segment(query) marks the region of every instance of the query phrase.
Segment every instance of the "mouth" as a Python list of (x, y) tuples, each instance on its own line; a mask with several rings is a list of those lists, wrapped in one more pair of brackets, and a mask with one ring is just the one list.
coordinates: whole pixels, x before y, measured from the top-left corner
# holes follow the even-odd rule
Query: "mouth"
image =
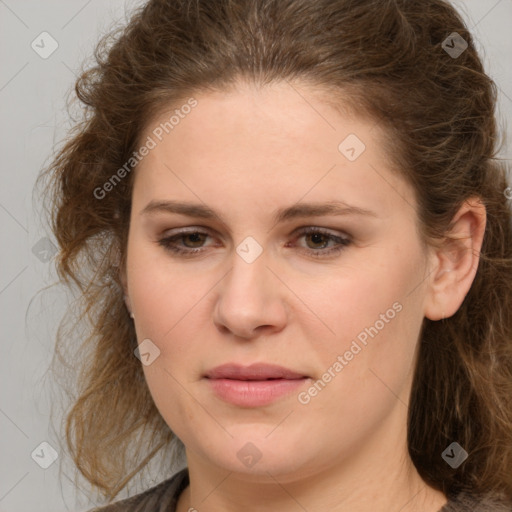
[(215, 368), (208, 372), (204, 376), (213, 392), (222, 400), (241, 407), (258, 407), (267, 405), (297, 390), (309, 377), (293, 370), (276, 365), (262, 364), (254, 364), (250, 366), (243, 366), (235, 364), (227, 364)]

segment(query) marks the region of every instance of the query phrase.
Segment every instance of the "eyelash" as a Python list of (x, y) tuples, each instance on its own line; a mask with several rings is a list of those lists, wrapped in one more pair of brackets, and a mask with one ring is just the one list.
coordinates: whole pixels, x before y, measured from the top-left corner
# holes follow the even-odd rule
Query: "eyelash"
[[(336, 236), (320, 228), (314, 227), (309, 227), (302, 230), (298, 233), (297, 238), (314, 234), (318, 234), (328, 238), (327, 242), (334, 241), (338, 243), (338, 246), (320, 250), (306, 249), (309, 254), (314, 257), (321, 258), (337, 254), (341, 252), (352, 243), (351, 239)], [(183, 231), (177, 234), (158, 240), (158, 244), (167, 250), (184, 257), (192, 257), (197, 254), (204, 252), (204, 248), (183, 249), (173, 244), (178, 240), (190, 235), (196, 234), (210, 236), (205, 232), (197, 230), (191, 230), (189, 231)]]

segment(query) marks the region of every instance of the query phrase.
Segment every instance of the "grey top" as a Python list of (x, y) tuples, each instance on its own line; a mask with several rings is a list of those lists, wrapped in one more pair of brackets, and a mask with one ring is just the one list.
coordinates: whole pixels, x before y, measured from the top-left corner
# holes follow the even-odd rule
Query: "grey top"
[[(188, 468), (184, 468), (172, 477), (162, 482), (156, 486), (142, 493), (100, 508), (93, 509), (89, 512), (176, 512), (176, 506), (180, 494), (189, 484)], [(462, 492), (455, 496), (449, 496), (447, 504), (441, 508), (439, 512), (512, 512), (512, 504), (508, 504), (500, 497), (489, 495), (477, 497), (467, 492)]]

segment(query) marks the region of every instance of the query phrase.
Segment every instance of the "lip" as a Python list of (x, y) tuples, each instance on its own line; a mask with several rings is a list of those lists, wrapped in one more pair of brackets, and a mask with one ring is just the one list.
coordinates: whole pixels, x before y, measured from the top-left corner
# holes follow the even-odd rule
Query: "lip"
[(206, 378), (215, 379), (255, 380), (276, 379), (303, 379), (305, 375), (277, 365), (261, 363), (256, 363), (249, 366), (245, 366), (233, 363), (229, 363), (214, 368), (205, 374)]
[(236, 364), (227, 364), (219, 366), (209, 371), (205, 376), (213, 392), (220, 398), (225, 401), (241, 407), (257, 407), (267, 405), (297, 390), (309, 377), (289, 369), (275, 365), (257, 363), (249, 366), (244, 366)]

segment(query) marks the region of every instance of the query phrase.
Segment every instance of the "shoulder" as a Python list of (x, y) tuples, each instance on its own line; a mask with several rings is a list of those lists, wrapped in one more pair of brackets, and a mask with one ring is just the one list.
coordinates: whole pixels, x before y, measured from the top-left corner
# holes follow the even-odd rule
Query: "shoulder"
[(151, 488), (141, 493), (126, 499), (98, 508), (93, 509), (88, 512), (174, 512), (178, 498), (181, 493), (189, 483), (188, 469), (186, 467), (170, 478)]
[(438, 512), (512, 512), (512, 503), (505, 498), (502, 494), (494, 494), (476, 495), (468, 491), (462, 491), (457, 494), (448, 497), (448, 503)]

